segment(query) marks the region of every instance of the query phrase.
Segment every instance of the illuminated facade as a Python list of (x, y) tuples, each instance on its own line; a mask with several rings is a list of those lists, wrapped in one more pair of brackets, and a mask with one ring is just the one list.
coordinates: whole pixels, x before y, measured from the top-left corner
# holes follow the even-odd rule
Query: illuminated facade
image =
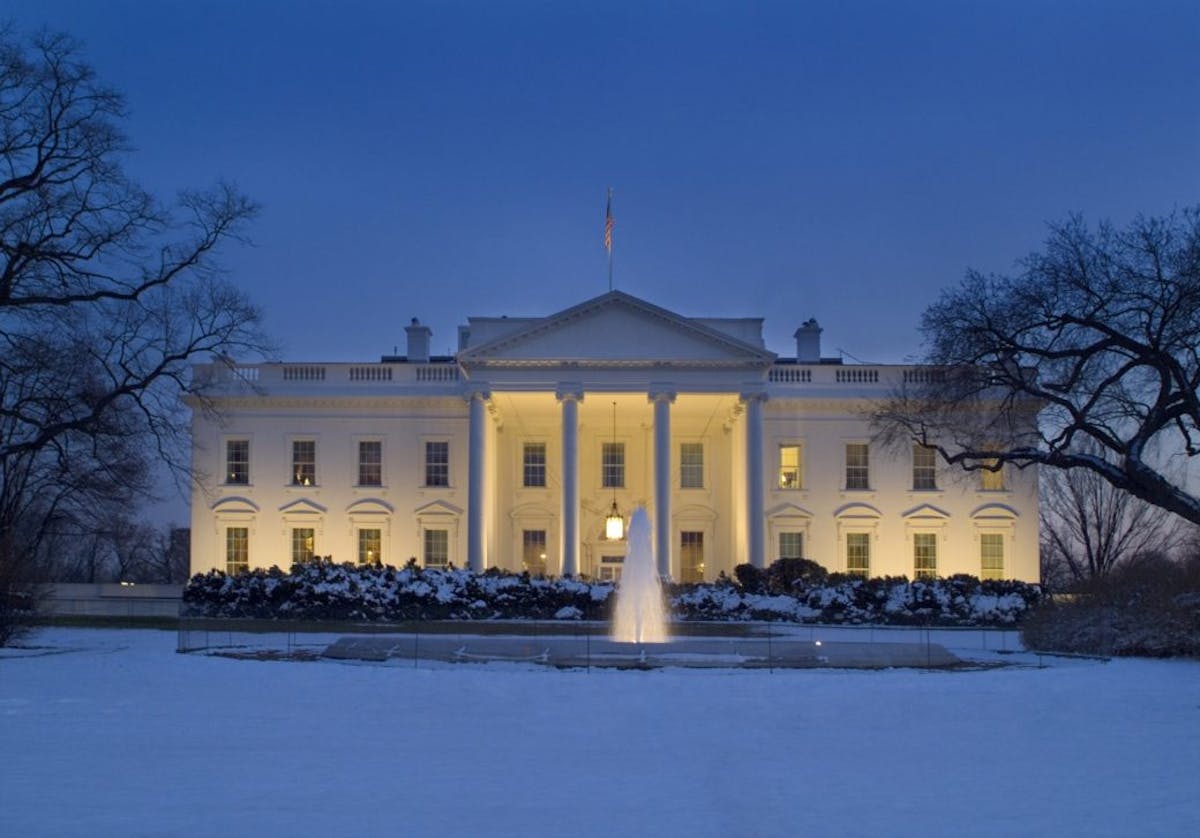
[(1033, 469), (978, 476), (943, 468), (921, 448), (898, 452), (873, 445), (863, 409), (922, 372), (918, 367), (846, 365), (820, 357), (820, 328), (811, 320), (796, 331), (796, 357), (784, 359), (765, 349), (758, 318), (687, 318), (616, 290), (545, 318), (473, 317), (461, 328), (455, 357), (430, 357), (430, 330), (414, 320), (407, 330), (407, 353), (375, 363), (200, 365), (194, 373), (210, 385), (219, 419), (197, 408), (193, 421), (194, 462), (201, 484), (192, 501), (192, 571), (280, 565), (315, 555), (350, 561), (508, 569), (607, 578), (619, 575), (626, 542), (605, 532), (613, 504), (625, 522), (637, 504), (651, 513), (659, 571), (679, 581), (711, 580), (745, 561), (764, 567), (779, 557), (803, 556), (838, 572), (918, 577), (958, 574), (1037, 581), (1037, 478)]

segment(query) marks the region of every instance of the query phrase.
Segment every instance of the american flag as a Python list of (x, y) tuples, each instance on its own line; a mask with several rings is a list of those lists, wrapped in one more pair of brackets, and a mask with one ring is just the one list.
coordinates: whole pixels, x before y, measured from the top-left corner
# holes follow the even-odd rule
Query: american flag
[(612, 236), (614, 221), (612, 214), (611, 207), (612, 191), (610, 187), (608, 191), (606, 209), (604, 231), (604, 246), (607, 251), (611, 252), (612, 248)]

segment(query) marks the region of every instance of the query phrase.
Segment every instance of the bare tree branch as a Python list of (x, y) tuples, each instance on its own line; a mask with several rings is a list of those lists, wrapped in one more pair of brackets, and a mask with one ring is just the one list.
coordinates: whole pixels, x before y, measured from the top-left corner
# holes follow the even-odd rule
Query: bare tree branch
[(974, 271), (926, 310), (922, 326), (927, 349), (924, 361), (939, 370), (928, 383), (897, 394), (875, 411), (876, 426), (883, 438), (912, 439), (935, 446), (947, 462), (969, 469), (1038, 465), (1092, 472), (1114, 487), (1195, 523), (1200, 523), (1200, 500), (1180, 477), (1162, 466), (1168, 455), (1178, 452), (1190, 459), (1200, 453), (1200, 210), (1190, 208), (1162, 218), (1139, 218), (1123, 231), (1104, 224), (1092, 231), (1078, 216), (1052, 228), (1044, 249), (1024, 259), (1016, 276), (986, 276)]

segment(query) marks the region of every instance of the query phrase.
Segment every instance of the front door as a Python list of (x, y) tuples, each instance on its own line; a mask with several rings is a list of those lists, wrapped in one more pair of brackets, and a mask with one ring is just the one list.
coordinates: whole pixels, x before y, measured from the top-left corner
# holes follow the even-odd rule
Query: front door
[(681, 582), (689, 584), (704, 582), (704, 554), (703, 531), (686, 531), (681, 531), (679, 558)]

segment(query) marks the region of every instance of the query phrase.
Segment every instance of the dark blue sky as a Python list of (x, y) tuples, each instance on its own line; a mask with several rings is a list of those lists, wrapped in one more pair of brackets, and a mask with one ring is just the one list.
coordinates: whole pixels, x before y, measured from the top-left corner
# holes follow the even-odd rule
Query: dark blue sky
[(616, 287), (687, 315), (765, 316), (768, 348), (793, 355), (792, 330), (813, 315), (825, 326), (825, 349), (869, 361), (901, 361), (917, 352), (919, 313), (969, 266), (1002, 271), (1043, 240), (1046, 223), (1074, 211), (1123, 223), (1139, 212), (1159, 214), (1200, 199), (1200, 2), (645, 3), (523, 2), (198, 2), (7, 0), (2, 11), (25, 31), (45, 24), (81, 37), (98, 72), (129, 96), (134, 173), (158, 193), (230, 179), (263, 204), (253, 249), (228, 251), (224, 262), (267, 312), (267, 324), (294, 360), (361, 360), (403, 349), (403, 326), (415, 315), (434, 328), (434, 351), (453, 351), (455, 326), (471, 314), (547, 314), (608, 289), (601, 237), (605, 188), (615, 188)]

